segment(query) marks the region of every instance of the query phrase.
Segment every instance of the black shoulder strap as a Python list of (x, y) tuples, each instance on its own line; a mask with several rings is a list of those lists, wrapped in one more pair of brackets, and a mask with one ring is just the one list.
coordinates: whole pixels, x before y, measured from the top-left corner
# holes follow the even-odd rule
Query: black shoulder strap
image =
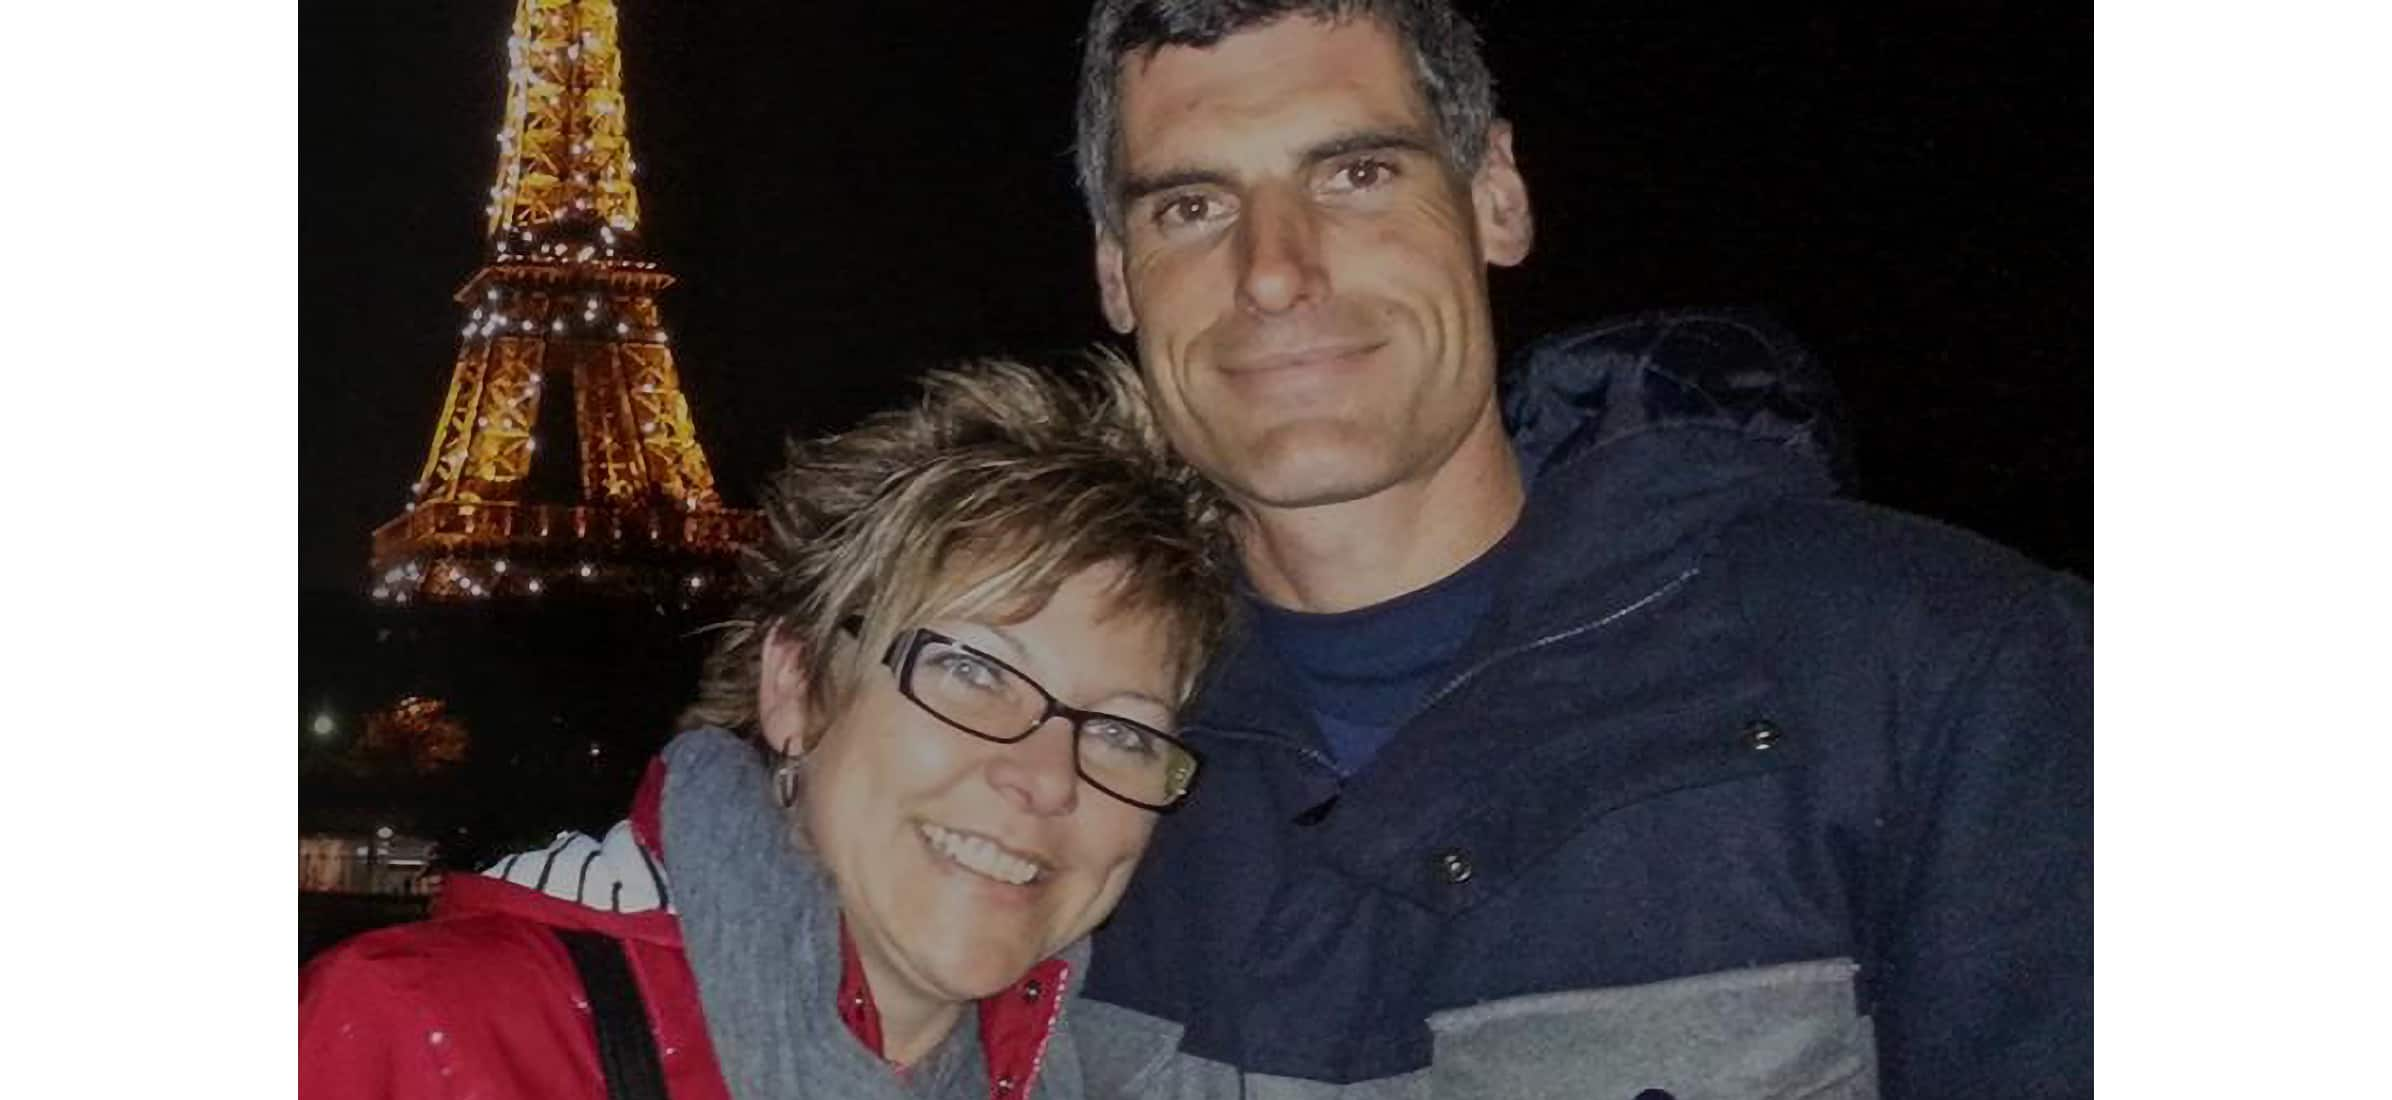
[(552, 930), (569, 953), (583, 981), (595, 1028), (598, 1056), (611, 1100), (669, 1100), (644, 1002), (620, 941), (614, 937), (589, 931), (557, 928)]

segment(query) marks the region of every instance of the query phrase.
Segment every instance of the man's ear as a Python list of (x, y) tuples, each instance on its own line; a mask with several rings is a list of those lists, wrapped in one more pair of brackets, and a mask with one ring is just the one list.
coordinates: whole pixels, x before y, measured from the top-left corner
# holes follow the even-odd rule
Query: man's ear
[(804, 665), (804, 647), (775, 630), (769, 630), (761, 648), (757, 703), (758, 729), (769, 746), (784, 754), (801, 754), (815, 735), (814, 716)]
[(1101, 306), (1108, 323), (1117, 334), (1126, 336), (1136, 329), (1136, 320), (1126, 283), (1124, 267), (1125, 259), (1122, 243), (1110, 230), (1099, 228), (1096, 235), (1094, 264), (1100, 291)]
[(1525, 184), (1515, 164), (1512, 147), (1512, 129), (1507, 120), (1497, 119), (1491, 124), (1486, 148), (1470, 188), (1483, 255), (1489, 264), (1508, 267), (1524, 261), (1534, 240), (1534, 220)]

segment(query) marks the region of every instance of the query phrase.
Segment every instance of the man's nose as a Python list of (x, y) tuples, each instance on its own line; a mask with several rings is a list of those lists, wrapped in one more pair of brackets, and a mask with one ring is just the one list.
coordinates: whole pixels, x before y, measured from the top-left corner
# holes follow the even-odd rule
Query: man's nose
[(1275, 314), (1318, 302), (1328, 292), (1328, 278), (1320, 255), (1320, 231), (1314, 212), (1301, 195), (1288, 194), (1280, 189), (1262, 189), (1252, 194), (1238, 228), (1237, 250), (1240, 267), (1239, 294), (1242, 307), (1259, 314)]

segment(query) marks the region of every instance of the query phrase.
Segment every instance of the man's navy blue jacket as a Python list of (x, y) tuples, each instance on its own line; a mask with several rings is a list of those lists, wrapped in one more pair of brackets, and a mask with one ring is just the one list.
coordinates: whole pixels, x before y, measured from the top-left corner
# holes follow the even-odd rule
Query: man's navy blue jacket
[(1182, 725), (1206, 762), (1191, 802), (1162, 825), (1122, 907), (1098, 936), (1089, 996), (1170, 1026), (1183, 1055), (1227, 1064), (1250, 1080), (1425, 1081), (1432, 1095), (1602, 1095), (1591, 1082), (1629, 1081), (1681, 1094), (2061, 1097), (2091, 1093), (2091, 616), (2089, 587), (1963, 531), (1837, 497), (1823, 381), (1783, 334), (1738, 314), (1674, 314), (1599, 325), (1540, 343), (1510, 379), (1504, 408), (1530, 484), (1523, 517), (1504, 541), (1496, 602), (1444, 683), (1365, 770), (1341, 782), (1290, 679), (1259, 648), (1232, 642)]

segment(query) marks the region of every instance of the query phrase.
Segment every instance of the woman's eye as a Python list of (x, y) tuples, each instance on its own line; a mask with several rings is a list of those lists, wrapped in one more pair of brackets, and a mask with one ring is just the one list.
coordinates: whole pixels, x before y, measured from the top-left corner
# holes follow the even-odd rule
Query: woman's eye
[(1093, 737), (1112, 752), (1141, 756), (1152, 756), (1156, 751), (1156, 740), (1148, 731), (1124, 721), (1098, 718), (1089, 720), (1083, 724), (1083, 735)]
[(983, 689), (994, 688), (1001, 676), (993, 665), (967, 654), (951, 652), (938, 657), (935, 664), (948, 679), (971, 687)]

